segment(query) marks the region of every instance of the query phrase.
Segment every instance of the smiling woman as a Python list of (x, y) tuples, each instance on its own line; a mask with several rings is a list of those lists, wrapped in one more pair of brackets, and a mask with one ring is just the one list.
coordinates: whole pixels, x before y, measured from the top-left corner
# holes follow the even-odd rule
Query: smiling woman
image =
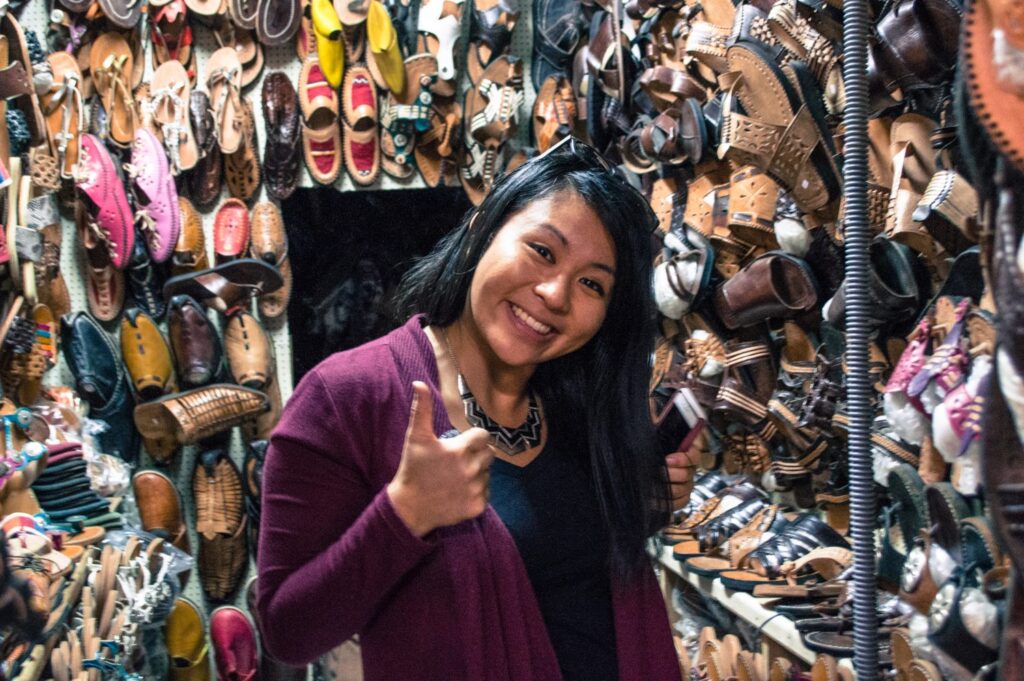
[(359, 633), (366, 679), (679, 679), (664, 603), (644, 551), (644, 541), (666, 519), (669, 499), (667, 467), (656, 446), (647, 404), (648, 362), (654, 339), (649, 236), (656, 219), (640, 195), (574, 142), (533, 160), (495, 184), (485, 201), (408, 273), (399, 290), (398, 308), (410, 321), (377, 341), (328, 358), (304, 377), (287, 408), (267, 453), (259, 562), (260, 612), (266, 645), (278, 659), (301, 664)]

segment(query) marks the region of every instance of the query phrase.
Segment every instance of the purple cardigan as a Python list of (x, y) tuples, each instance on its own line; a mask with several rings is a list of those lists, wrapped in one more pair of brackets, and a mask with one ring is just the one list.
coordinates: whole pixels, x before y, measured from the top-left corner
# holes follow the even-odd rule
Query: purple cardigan
[[(474, 520), (435, 530), (421, 539), (414, 536), (396, 514), (385, 491), (399, 463), (409, 413), (412, 380), (423, 380), (434, 392), (434, 431), (440, 434), (452, 428), (440, 398), (437, 364), (418, 316), (385, 337), (326, 359), (303, 378), (292, 396), (273, 435), (264, 468), (258, 570), (258, 609), (264, 644), (274, 658), (302, 666), (359, 633), (366, 681), (456, 680), (544, 681), (562, 678), (535, 597), (513, 539), (492, 507)], [(679, 681), (680, 675), (664, 602), (652, 570), (631, 585), (612, 583), (620, 681)]]

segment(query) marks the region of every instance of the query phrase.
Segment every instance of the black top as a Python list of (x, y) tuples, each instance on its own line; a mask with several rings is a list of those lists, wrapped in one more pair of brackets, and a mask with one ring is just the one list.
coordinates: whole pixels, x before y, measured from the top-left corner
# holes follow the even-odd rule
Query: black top
[(565, 681), (617, 681), (618, 675), (613, 614), (609, 574), (609, 550), (607, 532), (603, 529), (596, 497), (588, 471), (550, 442), (527, 467), (520, 467), (496, 458), (491, 465), (490, 502), (513, 536), (533, 587)]

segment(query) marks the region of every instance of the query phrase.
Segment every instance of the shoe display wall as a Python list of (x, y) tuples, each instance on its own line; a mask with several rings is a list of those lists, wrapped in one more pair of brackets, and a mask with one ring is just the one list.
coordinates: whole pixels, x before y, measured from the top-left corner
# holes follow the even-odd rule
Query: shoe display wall
[[(853, 650), (845, 326), (851, 312), (844, 258), (842, 8), (831, 0), (568, 2), (561, 0), (366, 0), (153, 0), (133, 3), (30, 0), (1, 7), (0, 189), (6, 199), (0, 253), (9, 275), (0, 298), (0, 410), (5, 430), (0, 508), (8, 538), (34, 549), (4, 558), (17, 577), (0, 583), (30, 605), (16, 635), (53, 635), (54, 676), (73, 679), (83, 658), (113, 673), (165, 669), (159, 640), (135, 635), (132, 603), (155, 602), (146, 624), (166, 620), (171, 677), (210, 678), (204, 631), (212, 629), (216, 667), (292, 677), (302, 674), (258, 657), (258, 630), (248, 618), (245, 584), (256, 549), (262, 452), (292, 388), (291, 340), (284, 325), (294, 283), (281, 202), (314, 185), (345, 191), (451, 186), (479, 205), (497, 177), (572, 135), (591, 144), (648, 196), (660, 227), (654, 286), (661, 322), (651, 401), (662, 441), (680, 445), (702, 470), (688, 504), (662, 532), (660, 557), (678, 588), (691, 587), (762, 627), (766, 648), (745, 653), (729, 635), (706, 632), (680, 643), (682, 669), (700, 678), (845, 679)], [(870, 365), (873, 413), (870, 446), (878, 499), (880, 660), (898, 678), (958, 678), (1000, 664), (1005, 679), (1024, 668), (1017, 641), (1024, 626), (1024, 589), (1007, 567), (1024, 568), (1018, 522), (1024, 382), (1020, 381), (1021, 195), (1024, 148), (1010, 122), (1022, 113), (1013, 65), (1024, 40), (999, 2), (898, 0), (876, 6), (867, 74), (870, 96), (868, 167)], [(149, 666), (96, 648), (105, 636), (150, 652)], [(96, 624), (88, 636), (59, 631), (72, 615)], [(1007, 34), (1007, 46), (987, 39), (994, 27)], [(115, 584), (119, 567), (133, 576)]]

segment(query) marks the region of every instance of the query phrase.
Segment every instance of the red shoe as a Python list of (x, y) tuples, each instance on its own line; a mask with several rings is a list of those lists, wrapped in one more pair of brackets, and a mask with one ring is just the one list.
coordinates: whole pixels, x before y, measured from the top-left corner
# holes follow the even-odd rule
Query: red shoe
[(214, 229), (214, 243), (216, 262), (221, 263), (241, 257), (248, 250), (250, 235), (250, 225), (248, 209), (242, 201), (236, 198), (229, 198), (222, 203), (215, 218)]
[(253, 623), (244, 612), (234, 606), (222, 606), (213, 611), (210, 618), (210, 636), (214, 649), (218, 678), (236, 681), (249, 681), (257, 678), (259, 657), (256, 633)]

